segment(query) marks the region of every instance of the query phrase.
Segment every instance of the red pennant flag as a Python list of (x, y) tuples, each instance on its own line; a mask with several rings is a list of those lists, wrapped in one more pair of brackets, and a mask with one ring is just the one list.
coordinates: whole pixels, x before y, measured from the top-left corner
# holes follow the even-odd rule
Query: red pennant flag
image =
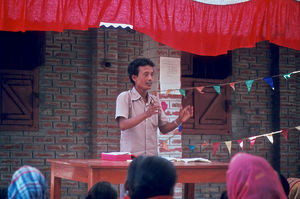
[(255, 143), (256, 139), (256, 137), (254, 138), (250, 138), (250, 148), (252, 148)]
[(166, 95), (169, 95), (173, 90), (172, 89), (168, 89), (166, 92)]
[(235, 90), (235, 83), (233, 82), (229, 84), (230, 86), (233, 90), (234, 92)]
[(196, 87), (196, 88), (199, 92), (200, 94), (204, 94), (204, 92), (202, 90), (205, 88), (202, 86), (200, 87)]
[(237, 140), (238, 143), (242, 150), (243, 150), (243, 139), (239, 139), (241, 140)]
[(287, 141), (288, 131), (289, 130), (282, 130), (281, 132), (285, 138), (286, 142)]
[(217, 143), (213, 143), (213, 154), (216, 155), (217, 150), (219, 146), (220, 142), (215, 142)]
[(204, 139), (204, 141), (201, 145), (202, 148), (209, 146), (209, 145)]

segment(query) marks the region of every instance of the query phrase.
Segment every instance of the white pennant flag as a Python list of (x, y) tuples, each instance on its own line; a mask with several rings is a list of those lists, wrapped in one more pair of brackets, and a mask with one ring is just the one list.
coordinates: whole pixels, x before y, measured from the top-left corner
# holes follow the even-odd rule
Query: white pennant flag
[(237, 140), (238, 143), (242, 150), (243, 150), (243, 139), (239, 139), (241, 140)]
[(227, 147), (229, 154), (231, 154), (231, 147), (232, 141), (226, 141), (225, 143)]
[(266, 136), (273, 145), (273, 135), (271, 134), (270, 134), (266, 135)]
[(295, 127), (296, 129), (300, 131), (300, 126), (296, 126), (298, 127)]

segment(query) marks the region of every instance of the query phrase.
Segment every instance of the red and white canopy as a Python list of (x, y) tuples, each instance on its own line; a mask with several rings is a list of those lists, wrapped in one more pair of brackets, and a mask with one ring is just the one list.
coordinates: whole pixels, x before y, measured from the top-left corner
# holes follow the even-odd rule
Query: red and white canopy
[(100, 22), (107, 22), (133, 25), (133, 29), (151, 36), (154, 40), (180, 50), (202, 55), (217, 55), (227, 53), (228, 50), (244, 47), (254, 47), (256, 42), (267, 40), (278, 45), (298, 50), (300, 50), (300, 2), (295, 0), (42, 0), (1, 0), (0, 13), (0, 30), (5, 31), (25, 31), (29, 30), (52, 31), (62, 31), (66, 29), (71, 29), (86, 30), (93, 27), (99, 27)]

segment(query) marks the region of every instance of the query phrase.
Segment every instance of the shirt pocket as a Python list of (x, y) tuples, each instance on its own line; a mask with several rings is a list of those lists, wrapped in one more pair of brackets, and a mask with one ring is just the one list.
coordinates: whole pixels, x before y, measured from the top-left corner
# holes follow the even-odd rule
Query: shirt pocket
[(155, 127), (158, 127), (158, 114), (155, 114), (151, 116), (150, 119), (151, 124)]

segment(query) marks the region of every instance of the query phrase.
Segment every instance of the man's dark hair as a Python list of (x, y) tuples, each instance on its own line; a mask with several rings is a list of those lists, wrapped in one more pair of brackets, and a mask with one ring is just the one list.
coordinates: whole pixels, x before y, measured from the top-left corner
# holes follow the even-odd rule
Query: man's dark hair
[(135, 85), (135, 83), (132, 78), (132, 75), (136, 75), (137, 76), (139, 71), (139, 67), (141, 66), (145, 66), (150, 65), (148, 66), (154, 67), (154, 64), (150, 59), (146, 58), (137, 58), (128, 65), (128, 73), (130, 81)]
[(118, 195), (116, 190), (109, 182), (103, 181), (95, 184), (90, 190), (87, 195), (86, 199), (117, 199)]
[(145, 199), (151, 197), (164, 195), (165, 196), (173, 194), (173, 190), (177, 179), (176, 169), (172, 163), (166, 159), (158, 156), (140, 156), (134, 160), (130, 165), (128, 170), (128, 174), (126, 183), (129, 190), (129, 195), (131, 199)]

